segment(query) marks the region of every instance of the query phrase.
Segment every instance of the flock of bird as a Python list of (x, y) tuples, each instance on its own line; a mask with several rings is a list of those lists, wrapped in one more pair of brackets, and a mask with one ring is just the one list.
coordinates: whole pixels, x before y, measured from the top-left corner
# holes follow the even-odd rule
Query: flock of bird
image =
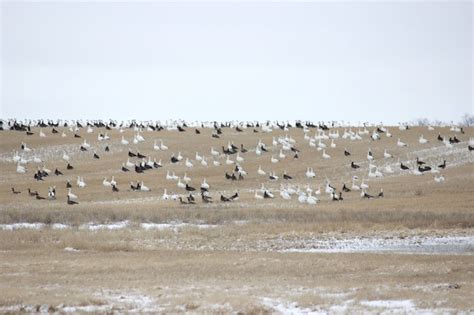
[[(323, 159), (331, 159), (331, 149), (336, 148), (339, 139), (356, 141), (368, 138), (372, 141), (377, 141), (384, 137), (393, 137), (388, 128), (381, 125), (373, 127), (364, 126), (359, 128), (348, 127), (340, 134), (340, 130), (321, 122), (317, 124), (297, 121), (293, 124), (276, 122), (258, 123), (196, 123), (192, 125), (185, 122), (163, 125), (157, 123), (131, 122), (74, 121), (70, 122), (36, 121), (22, 122), (14, 120), (1, 121), (0, 130), (10, 130), (20, 132), (25, 132), (27, 136), (35, 136), (34, 127), (39, 128), (38, 135), (42, 138), (49, 136), (44, 131), (49, 129), (52, 135), (58, 137), (73, 137), (78, 139), (78, 145), (81, 152), (90, 152), (92, 159), (101, 159), (102, 154), (81, 136), (81, 132), (92, 133), (97, 132), (97, 141), (106, 143), (104, 152), (110, 152), (110, 148), (108, 130), (119, 130), (121, 135), (126, 129), (133, 129), (134, 135), (132, 140), (128, 140), (122, 135), (118, 145), (124, 146), (129, 148), (122, 164), (116, 165), (121, 172), (138, 174), (165, 167), (161, 159), (157, 160), (138, 151), (130, 149), (131, 143), (135, 145), (146, 142), (144, 131), (158, 132), (164, 129), (181, 133), (185, 132), (200, 136), (202, 128), (212, 128), (211, 137), (219, 139), (227, 128), (232, 129), (239, 133), (250, 129), (254, 133), (271, 133), (275, 130), (287, 131), (291, 128), (297, 128), (302, 130), (303, 141), (299, 142), (287, 134), (273, 137), (271, 146), (260, 140), (251, 148), (245, 148), (243, 144), (237, 145), (230, 141), (219, 149), (214, 146), (209, 147), (209, 155), (197, 153), (193, 156), (183, 156), (181, 152), (170, 154), (166, 172), (166, 180), (174, 182), (183, 193), (168, 193), (166, 188), (161, 196), (162, 200), (175, 200), (183, 204), (195, 204), (198, 195), (204, 203), (213, 203), (210, 185), (204, 177), (199, 187), (193, 187), (187, 171), (182, 177), (176, 175), (172, 168), (174, 164), (183, 165), (191, 172), (195, 166), (211, 167), (224, 165), (233, 169), (224, 173), (225, 179), (238, 182), (250, 176), (244, 167), (246, 158), (251, 155), (267, 161), (272, 165), (290, 157), (296, 164), (303, 151), (309, 149), (319, 151)], [(344, 184), (339, 191), (333, 186), (328, 178), (315, 190), (308, 184), (305, 188), (291, 183), (293, 178), (302, 174), (289, 174), (285, 171), (280, 175), (273, 171), (265, 171), (260, 164), (255, 176), (262, 179), (261, 187), (253, 190), (254, 199), (273, 199), (278, 195), (266, 186), (264, 182), (280, 182), (279, 194), (282, 199), (291, 200), (294, 196), (300, 203), (317, 204), (323, 192), (333, 201), (344, 201), (343, 193), (360, 192), (361, 199), (384, 198), (384, 192), (382, 188), (378, 194), (369, 194), (369, 186), (363, 177), (360, 183), (357, 175), (350, 175), (351, 185)], [(61, 176), (74, 170), (70, 154), (63, 150), (61, 158), (66, 164), (66, 171), (61, 171), (58, 165), (52, 172), (25, 142), (20, 142), (19, 151), (15, 151), (11, 159), (16, 165), (16, 172), (20, 174), (28, 173), (27, 163), (43, 164), (33, 173), (33, 181), (43, 181), (52, 175)], [(446, 180), (441, 173), (447, 166), (446, 159), (433, 166), (417, 157), (415, 161), (403, 162), (399, 160), (398, 164), (401, 172), (408, 172), (414, 175), (434, 174), (434, 181), (440, 183)], [(374, 163), (376, 159), (371, 149), (367, 147), (367, 152), (364, 162), (368, 161), (367, 178), (376, 178), (396, 172), (388, 162), (383, 167)], [(449, 137), (443, 137), (440, 133), (436, 139), (426, 139), (422, 133), (417, 140), (421, 146), (436, 141), (448, 148), (460, 142), (458, 134), (464, 134), (463, 128), (453, 125), (449, 130), (455, 134)], [(41, 196), (37, 191), (28, 190), (29, 195), (39, 200), (56, 199), (56, 186), (50, 186), (46, 197)], [(67, 179), (65, 184), (68, 192), (65, 198), (68, 205), (78, 204), (78, 196), (73, 193), (71, 180)], [(147, 192), (152, 190), (142, 180), (130, 183), (130, 190), (138, 192)], [(352, 170), (361, 169), (361, 163), (352, 160), (352, 153), (346, 147), (343, 154)], [(101, 184), (115, 193), (120, 191), (114, 176), (110, 180), (105, 176)], [(220, 202), (233, 202), (239, 200), (240, 191), (238, 190), (226, 197), (221, 191), (219, 198)], [(152, 147), (154, 151), (168, 151), (169, 149), (162, 139), (154, 139)], [(75, 185), (80, 189), (88, 187), (84, 177), (77, 174)], [(313, 167), (307, 167), (304, 177), (310, 180), (316, 178), (317, 174)], [(393, 160), (394, 156), (385, 148), (382, 160)], [(396, 142), (396, 147), (403, 148), (408, 146), (399, 137)], [(474, 142), (471, 138), (466, 150), (474, 151)], [(408, 130), (410, 126), (401, 124), (399, 130)], [(22, 193), (12, 187), (12, 194)], [(433, 131), (433, 127), (427, 126), (428, 130)]]

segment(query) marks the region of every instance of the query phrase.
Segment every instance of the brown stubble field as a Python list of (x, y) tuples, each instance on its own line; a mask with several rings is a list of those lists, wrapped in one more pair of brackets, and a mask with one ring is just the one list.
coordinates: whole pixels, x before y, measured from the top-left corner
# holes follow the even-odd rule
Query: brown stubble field
[[(83, 138), (77, 140), (66, 128), (59, 128), (59, 134), (52, 135), (49, 128), (42, 129), (48, 137), (40, 138), (36, 128), (30, 137), (22, 132), (0, 131), (0, 224), (7, 225), (22, 222), (47, 224), (45, 229), (0, 230), (0, 303), (4, 311), (51, 306), (51, 311), (80, 306), (76, 311), (144, 310), (170, 312), (226, 312), (240, 311), (249, 313), (315, 311), (418, 311), (422, 310), (443, 311), (472, 310), (473, 275), (474, 265), (471, 254), (339, 253), (297, 253), (283, 252), (291, 244), (300, 244), (306, 240), (369, 237), (400, 239), (407, 237), (472, 236), (474, 221), (474, 153), (467, 153), (467, 141), (474, 136), (474, 130), (466, 127), (465, 134), (456, 133), (462, 143), (454, 146), (455, 154), (435, 139), (439, 133), (444, 136), (455, 135), (447, 128), (436, 128), (433, 132), (421, 126), (405, 131), (389, 126), (392, 137), (373, 142), (366, 135), (362, 141), (336, 140), (337, 147), (326, 149), (331, 159), (322, 159), (321, 152), (309, 147), (300, 129), (254, 134), (250, 128), (241, 133), (226, 128), (220, 140), (212, 138), (210, 129), (202, 129), (199, 136), (190, 128), (182, 134), (176, 131), (143, 132), (146, 142), (135, 145), (131, 142), (134, 132), (127, 128), (123, 134), (131, 143), (128, 147), (120, 144), (121, 134), (116, 130), (109, 130), (111, 153), (104, 152), (105, 143), (97, 140), (97, 128), (90, 135), (83, 129), (79, 132)], [(258, 157), (252, 151), (241, 155), (245, 160), (241, 164), (249, 175), (242, 181), (232, 182), (224, 178), (224, 172), (234, 169), (220, 156), (221, 167), (212, 166), (210, 147), (219, 150), (230, 141), (254, 151), (259, 138), (271, 149), (272, 137), (292, 135), (301, 151), (299, 161), (293, 161), (291, 152), (284, 152), (288, 157), (276, 164), (270, 163), (271, 151)], [(198, 188), (204, 176), (210, 185), (215, 202), (211, 204), (181, 205), (178, 201), (161, 201), (162, 189), (178, 193), (184, 192), (165, 177), (167, 169), (182, 177), (185, 171), (192, 178), (191, 185)], [(260, 164), (267, 173), (275, 170), (280, 177), (284, 170), (294, 178), (287, 182), (305, 188), (308, 183), (315, 191), (321, 185), (321, 201), (316, 205), (299, 204), (295, 196), (289, 201), (281, 199), (277, 191), (283, 181), (271, 182), (256, 173)], [(7, 161), (22, 141), (26, 142), (52, 171), (58, 166), (65, 176), (50, 175), (43, 183), (33, 180), (34, 162), (27, 163), (28, 174), (17, 174), (15, 164)], [(324, 192), (324, 178), (339, 190), (344, 182), (350, 187), (352, 174), (366, 178), (370, 193), (376, 195), (383, 187), (385, 195), (384, 199), (362, 200), (358, 192), (344, 193), (344, 201), (332, 202)], [(430, 165), (440, 164), (446, 158), (449, 167), (442, 172), (446, 179), (445, 183), (435, 183), (433, 173), (420, 176), (399, 173), (398, 160), (412, 164), (417, 154)], [(163, 168), (147, 171), (142, 174), (120, 172), (129, 148), (163, 162)], [(395, 174), (367, 181), (367, 150), (370, 146), (379, 167), (392, 162)], [(89, 223), (108, 224), (128, 221), (127, 229), (91, 231), (80, 227)], [(58, 200), (36, 200), (27, 194), (28, 187), (46, 197), (48, 185), (57, 187)], [(190, 224), (178, 229), (145, 230), (139, 227), (143, 223), (177, 223)], [(255, 200), (254, 193), (263, 182), (277, 197), (272, 200)], [(80, 204), (71, 207), (66, 204), (66, 178), (70, 179)], [(187, 169), (182, 162), (172, 166), (169, 160), (172, 152), (192, 159), (195, 167)], [(131, 180), (143, 180), (152, 192), (133, 192), (128, 188)], [(102, 185), (102, 179), (113, 175), (121, 192), (113, 193)], [(84, 138), (95, 148), (101, 159), (92, 159), (92, 151), (80, 152), (79, 148)], [(219, 193), (229, 196), (239, 189), (240, 200), (230, 203), (219, 203)], [(154, 139), (163, 139), (169, 151), (153, 151)], [(74, 170), (66, 171), (66, 162), (60, 159), (64, 149), (69, 154)], [(209, 167), (202, 167), (194, 158), (196, 152), (207, 157)], [(77, 174), (84, 177), (88, 187), (80, 190), (75, 184)], [(304, 174), (308, 166), (316, 170), (316, 179), (307, 179)], [(71, 228), (60, 230), (49, 228), (54, 223), (68, 224)], [(431, 142), (423, 146), (417, 142), (421, 133)], [(352, 160), (361, 165), (361, 170), (351, 170), (349, 165)], [(393, 154), (393, 159), (383, 160), (384, 148)], [(396, 147), (397, 138), (408, 144), (407, 148)], [(14, 196), (9, 189), (13, 186), (22, 193)], [(351, 157), (343, 156), (344, 147), (353, 153)], [(199, 224), (212, 225), (208, 228), (197, 228)], [(59, 136), (64, 129), (67, 134), (66, 139)]]

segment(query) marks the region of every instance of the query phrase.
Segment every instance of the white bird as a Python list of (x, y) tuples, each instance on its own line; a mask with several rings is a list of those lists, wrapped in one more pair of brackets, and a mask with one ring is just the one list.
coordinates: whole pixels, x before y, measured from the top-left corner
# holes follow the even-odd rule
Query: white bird
[(368, 189), (369, 187), (369, 185), (365, 183), (365, 180), (363, 179), (360, 185), (360, 188), (364, 190)]
[(325, 149), (323, 149), (323, 152), (322, 157), (326, 159), (332, 158), (331, 157), (331, 156), (325, 152)]
[(77, 184), (79, 188), (83, 188), (87, 186), (87, 185), (84, 180), (83, 177), (79, 177), (78, 175), (77, 180)]
[(189, 183), (191, 180), (191, 178), (187, 176), (187, 173), (185, 172), (183, 177), (183, 181), (187, 183)]
[(174, 178), (170, 174), (169, 170), (167, 170), (166, 177), (167, 180), (173, 180)]
[(161, 150), (168, 150), (168, 147), (162, 142), (164, 141), (160, 139), (160, 146)]
[(83, 147), (87, 149), (89, 149), (91, 147), (89, 143), (88, 144), (85, 138), (82, 144)]
[(428, 140), (423, 137), (423, 135), (421, 135), (419, 139), (419, 143), (421, 144), (425, 144), (428, 143)]
[(298, 201), (301, 203), (306, 203), (307, 199), (307, 197), (305, 193), (304, 192), (300, 192), (298, 197)]
[(43, 161), (35, 155), (34, 157), (33, 155), (33, 162), (38, 163), (42, 163)]
[(170, 197), (167, 192), (167, 189), (165, 188), (161, 198), (163, 199), (161, 200), (169, 200), (170, 198)]
[(19, 173), (26, 173), (26, 167), (23, 166), (18, 163), (17, 165), (16, 172)]
[(316, 204), (318, 200), (317, 199), (316, 197), (311, 195), (311, 193), (309, 193), (306, 199), (306, 201), (307, 203), (312, 205)]
[(258, 144), (255, 151), (257, 153), (255, 154), (259, 156), (263, 153), (262, 152), (259, 145)]
[(180, 177), (178, 180), (177, 186), (180, 188), (186, 188), (186, 184), (182, 182), (181, 181)]
[(385, 172), (389, 174), (395, 173), (394, 172), (391, 166), (390, 165), (386, 165), (384, 169)]
[(110, 181), (110, 184), (113, 186), (117, 186), (117, 182), (115, 180), (113, 175)]
[(280, 190), (280, 195), (283, 199), (287, 200), (291, 200), (291, 196), (287, 190)]
[(440, 183), (445, 181), (445, 179), (443, 175), (438, 175), (440, 176), (435, 176), (434, 178), (435, 182)]
[(397, 144), (397, 146), (402, 147), (407, 147), (407, 144), (401, 141), (399, 137), (398, 139)]
[(204, 178), (202, 182), (200, 187), (203, 189), (208, 190), (210, 187), (208, 183), (206, 182), (206, 178)]
[(236, 161), (241, 163), (242, 162), (244, 161), (244, 158), (240, 156), (240, 153), (237, 153), (236, 160)]
[(260, 165), (257, 171), (258, 175), (266, 175), (266, 172), (262, 170), (261, 166)]
[(39, 134), (40, 137), (46, 137), (46, 134), (41, 130), (43, 129), (40, 129)]
[(129, 141), (125, 139), (123, 135), (122, 134), (121, 144), (124, 145), (128, 145), (129, 143)]
[(334, 139), (331, 139), (331, 145), (330, 143), (331, 148), (336, 148), (336, 143), (335, 145)]
[(285, 153), (284, 155), (281, 149), (280, 151), (279, 156), (280, 159), (285, 159), (286, 157)]
[(213, 159), (213, 165), (215, 166), (219, 166), (222, 164), (217, 160)]
[(258, 195), (258, 190), (256, 190), (254, 195), (255, 199), (260, 199), (258, 200), (263, 199), (264, 199), (264, 196), (259, 194)]
[(207, 167), (208, 165), (208, 164), (204, 156), (203, 156), (201, 161), (201, 165)]
[(61, 135), (61, 137), (64, 137), (62, 138), (66, 137), (67, 137), (67, 136), (64, 131), (63, 131)]
[(388, 153), (386, 149), (384, 151), (384, 158), (392, 158), (392, 154)]
[(103, 182), (103, 186), (110, 187), (112, 186), (111, 183), (107, 180), (108, 179), (104, 177), (102, 184)]
[(272, 163), (276, 163), (280, 161), (272, 155), (271, 160)]
[(31, 148), (27, 147), (26, 143), (22, 142), (22, 143), (21, 147), (23, 151), (27, 152), (31, 152), (32, 150)]
[(158, 145), (156, 140), (154, 140), (154, 144), (153, 148), (156, 152), (157, 151), (161, 150), (160, 146)]
[(314, 178), (316, 175), (313, 169), (314, 168), (309, 168), (308, 166), (306, 173), (306, 177), (309, 178)]
[(357, 176), (354, 176), (352, 179), (352, 184), (351, 189), (355, 191), (359, 191), (360, 190), (360, 186), (358, 186), (355, 182), (357, 178)]
[(212, 147), (211, 148), (211, 155), (214, 156), (219, 156), (219, 152), (217, 151)]
[(69, 199), (77, 199), (77, 195), (76, 195), (72, 193), (72, 189), (70, 188), (68, 188), (68, 192), (67, 197), (68, 195)]
[(63, 153), (62, 159), (66, 161), (69, 161), (70, 159), (69, 154), (68, 156), (64, 150)]
[(202, 156), (199, 155), (198, 152), (196, 152), (195, 157), (195, 158), (197, 161), (201, 161), (202, 160)]
[(186, 158), (186, 159), (185, 163), (186, 167), (191, 168), (193, 167), (193, 164), (190, 160), (189, 162), (189, 158)]
[(230, 160), (230, 158), (228, 155), (226, 159), (226, 164), (229, 165), (234, 164), (234, 161)]
[(144, 184), (142, 180), (140, 186), (140, 191), (150, 191), (150, 189), (146, 186)]
[(178, 161), (181, 161), (183, 159), (183, 155), (182, 157), (181, 152), (178, 152), (178, 153), (177, 157), (176, 157)]

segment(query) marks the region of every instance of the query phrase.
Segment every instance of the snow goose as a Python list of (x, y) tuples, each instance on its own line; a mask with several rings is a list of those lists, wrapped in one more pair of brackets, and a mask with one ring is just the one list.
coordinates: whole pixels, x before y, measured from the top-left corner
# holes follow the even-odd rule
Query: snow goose
[(19, 173), (26, 173), (26, 167), (23, 166), (18, 163), (17, 165), (16, 172)]
[(434, 179), (435, 182), (440, 183), (445, 181), (445, 179), (443, 175), (438, 175), (440, 176), (435, 176)]
[(170, 199), (170, 195), (168, 195), (167, 190), (166, 188), (165, 188), (163, 193), (161, 199), (166, 201)]
[(314, 168), (308, 167), (306, 172), (305, 174), (307, 178), (314, 178), (316, 175), (313, 169)]
[(262, 200), (260, 199), (264, 199), (264, 196), (259, 194), (258, 195), (258, 190), (256, 190), (254, 195), (255, 199)]
[(188, 159), (190, 158), (186, 158), (185, 163), (186, 167), (191, 168), (193, 167), (193, 163)]
[(244, 161), (244, 158), (240, 156), (240, 153), (237, 153), (236, 160), (236, 161), (241, 163), (242, 162)]
[(202, 161), (202, 156), (199, 155), (198, 152), (196, 152), (195, 157), (196, 161)]
[(310, 193), (309, 193), (306, 199), (306, 202), (311, 205), (315, 205), (317, 203), (318, 199)]
[(214, 156), (219, 156), (220, 153), (217, 151), (212, 147), (211, 148), (211, 155)]
[(234, 161), (230, 160), (229, 154), (226, 159), (226, 164), (229, 165), (234, 164)]
[(87, 186), (86, 182), (85, 182), (83, 177), (79, 177), (78, 175), (77, 180), (77, 184), (79, 188), (85, 188)]
[(110, 180), (109, 182), (105, 176), (102, 183), (103, 185), (103, 186), (107, 187), (111, 187), (112, 186)]
[(215, 166), (219, 166), (222, 164), (217, 160), (213, 159), (213, 165)]
[(33, 162), (36, 163), (42, 163), (43, 161), (35, 155), (33, 157)]
[(384, 158), (389, 159), (387, 158), (392, 158), (392, 154), (388, 153), (386, 149), (384, 151)]
[(163, 150), (168, 150), (168, 147), (162, 142), (164, 141), (160, 139), (160, 149)]
[(124, 145), (128, 145), (129, 143), (129, 141), (125, 139), (123, 135), (122, 134), (121, 144)]
[(69, 154), (68, 156), (64, 150), (63, 152), (62, 159), (68, 162), (70, 159)]
[(185, 172), (183, 177), (183, 181), (186, 183), (188, 183), (192, 180), (191, 179), (188, 175), (187, 177), (187, 173)]
[(423, 137), (423, 135), (421, 135), (419, 139), (419, 143), (421, 144), (425, 144), (429, 142), (428, 140)]
[(209, 185), (206, 181), (206, 178), (204, 178), (202, 182), (200, 187), (202, 191), (203, 190), (207, 190), (205, 191), (209, 190), (210, 186)]
[(161, 149), (159, 145), (157, 144), (157, 140), (154, 140), (154, 144), (153, 149), (156, 151), (160, 151)]
[(203, 166), (207, 167), (208, 165), (208, 164), (205, 157), (203, 155), (201, 162), (200, 162), (202, 166)]
[(261, 166), (260, 165), (257, 171), (258, 175), (266, 175), (266, 172), (262, 170)]
[(41, 130), (43, 129), (40, 129), (39, 134), (40, 137), (46, 137), (46, 134)]
[(330, 147), (332, 148), (336, 148), (336, 145), (333, 138), (331, 141)]
[(177, 157), (176, 157), (178, 161), (181, 161), (183, 159), (183, 155), (182, 157), (181, 152), (178, 152), (178, 153)]
[(178, 180), (177, 186), (180, 188), (186, 188), (186, 184), (182, 182), (181, 181), (180, 177)]
[(259, 145), (257, 145), (255, 152), (257, 156), (259, 156), (263, 153), (262, 152)]
[(360, 185), (360, 188), (364, 190), (368, 189), (369, 187), (369, 185), (365, 183), (365, 181), (363, 178), (362, 181)]
[(143, 181), (141, 181), (141, 183), (139, 187), (140, 192), (141, 191), (146, 191), (144, 192), (149, 191), (151, 190), (146, 186), (145, 186)]
[(285, 153), (284, 155), (281, 149), (280, 151), (279, 155), (279, 159), (285, 159), (286, 157)]
[(407, 144), (401, 141), (399, 137), (397, 141), (397, 146), (400, 147), (407, 147)]
[(300, 192), (298, 197), (298, 201), (301, 203), (306, 203), (307, 199), (307, 197), (305, 193), (304, 192)]
[(280, 161), (272, 155), (271, 158), (271, 163), (277, 163)]
[(322, 157), (326, 159), (330, 159), (332, 157), (330, 155), (326, 153), (326, 152), (324, 148), (323, 151)]
[(87, 149), (89, 149), (91, 147), (89, 143), (88, 144), (85, 138), (82, 144), (83, 147)]

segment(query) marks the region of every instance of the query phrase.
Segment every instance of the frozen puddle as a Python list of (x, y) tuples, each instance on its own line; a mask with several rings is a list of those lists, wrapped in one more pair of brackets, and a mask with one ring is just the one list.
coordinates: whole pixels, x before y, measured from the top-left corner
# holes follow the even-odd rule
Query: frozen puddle
[[(401, 238), (361, 238), (339, 239), (318, 239), (298, 241), (298, 243), (281, 250), (281, 252), (330, 253), (372, 252), (391, 252), (421, 254), (474, 254), (474, 236), (452, 236), (440, 237), (418, 236), (412, 236)], [(290, 244), (282, 244), (285, 246)]]

